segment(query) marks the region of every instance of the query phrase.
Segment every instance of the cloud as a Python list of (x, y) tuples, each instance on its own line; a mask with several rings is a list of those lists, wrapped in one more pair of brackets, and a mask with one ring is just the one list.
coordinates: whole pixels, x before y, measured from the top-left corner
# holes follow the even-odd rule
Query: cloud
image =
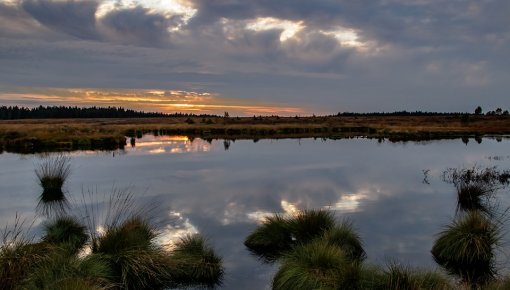
[(179, 26), (179, 17), (167, 18), (161, 14), (153, 13), (149, 9), (138, 7), (128, 9), (116, 10), (107, 14), (100, 20), (106, 31), (110, 39), (114, 39), (121, 43), (135, 44), (145, 46), (160, 46), (168, 43), (170, 34), (169, 29)]
[(510, 77), (509, 66), (510, 33), (505, 12), (510, 4), (503, 0), (450, 2), (435, 0), (378, 0), (374, 1), (288, 0), (275, 1), (263, 0), (244, 1), (238, 0), (108, 0), (86, 1), (51, 0), (11, 0), (0, 4), (0, 86), (73, 87), (148, 89), (157, 88), (190, 91), (212, 91), (231, 99), (294, 104), (317, 112), (391, 110), (471, 110), (474, 105), (505, 107)]
[(179, 112), (202, 114), (215, 114), (220, 115), (228, 111), (234, 116), (239, 115), (246, 116), (266, 114), (293, 115), (304, 113), (301, 108), (260, 102), (244, 102), (223, 97), (213, 93), (175, 90), (161, 90), (157, 89), (145, 90), (111, 89), (84, 89), (80, 88), (66, 89), (34, 89), (18, 88), (8, 92), (0, 92), (0, 101), (10, 104), (16, 102), (27, 106), (44, 105), (99, 106), (120, 106), (130, 108), (170, 113)]
[(97, 33), (95, 19), (95, 13), (97, 8), (98, 2), (94, 1), (76, 1), (72, 0), (62, 1), (38, 0), (25, 0), (21, 2), (21, 7), (29, 14), (40, 23), (56, 31), (68, 34), (81, 39), (96, 39), (99, 37)]

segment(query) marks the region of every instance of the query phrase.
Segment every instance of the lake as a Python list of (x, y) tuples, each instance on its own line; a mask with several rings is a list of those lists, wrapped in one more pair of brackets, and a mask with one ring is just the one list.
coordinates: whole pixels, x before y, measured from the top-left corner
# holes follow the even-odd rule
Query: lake
[[(66, 187), (76, 215), (83, 215), (83, 197), (91, 193), (101, 197), (115, 190), (129, 191), (134, 195), (136, 203), (156, 205), (156, 220), (161, 229), (161, 242), (170, 242), (188, 233), (199, 232), (205, 236), (224, 259), (226, 274), (223, 289), (260, 289), (269, 288), (271, 278), (276, 268), (260, 262), (247, 251), (243, 244), (244, 239), (264, 216), (274, 213), (293, 213), (300, 209), (325, 208), (335, 211), (337, 217), (351, 220), (363, 239), (369, 262), (380, 263), (394, 261), (431, 268), (435, 267), (430, 251), (436, 234), (448, 223), (455, 214), (456, 200), (454, 187), (442, 181), (442, 172), (450, 167), (496, 166), (500, 169), (510, 169), (509, 138), (484, 138), (480, 144), (471, 138), (466, 145), (461, 139), (424, 142), (394, 143), (365, 139), (324, 140), (320, 139), (246, 140), (235, 141), (190, 139), (180, 136), (146, 136), (136, 140), (136, 146), (110, 152), (71, 152), (71, 172)], [(40, 190), (33, 170), (42, 160), (42, 155), (23, 155), (4, 153), (0, 156), (0, 225), (12, 224), (16, 213), (29, 221), (35, 220), (31, 231), (37, 236), (44, 220), (34, 214)], [(502, 210), (510, 205), (508, 189), (497, 192)], [(501, 267), (506, 269), (509, 261), (503, 253), (499, 257)]]

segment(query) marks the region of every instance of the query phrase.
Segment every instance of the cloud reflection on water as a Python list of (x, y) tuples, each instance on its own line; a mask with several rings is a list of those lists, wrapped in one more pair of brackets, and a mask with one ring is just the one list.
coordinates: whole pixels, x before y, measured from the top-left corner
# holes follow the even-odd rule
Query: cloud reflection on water
[[(510, 159), (488, 159), (487, 156), (508, 156), (508, 144), (484, 139), (482, 145), (472, 142), (465, 146), (460, 140), (448, 140), (421, 144), (409, 143), (405, 145), (386, 143), (379, 144), (372, 140), (330, 140), (323, 142), (311, 139), (293, 140), (261, 140), (257, 143), (239, 140), (228, 151), (224, 151), (223, 140), (214, 140), (210, 143), (200, 139), (190, 140), (185, 137), (145, 136), (132, 148), (126, 148), (123, 154), (73, 154), (73, 169), (68, 186), (71, 194), (79, 194), (83, 185), (111, 188), (113, 182), (118, 186), (134, 185), (137, 202), (155, 201), (165, 217), (172, 219), (161, 226), (161, 243), (169, 243), (188, 233), (199, 232), (207, 237), (224, 258), (228, 270), (224, 289), (261, 289), (268, 287), (274, 268), (260, 263), (246, 251), (242, 241), (265, 216), (276, 213), (291, 214), (299, 209), (326, 208), (334, 210), (337, 218), (350, 218), (362, 237), (371, 262), (384, 262), (393, 259), (419, 266), (434, 266), (430, 251), (434, 237), (455, 213), (455, 200), (454, 189), (440, 181), (439, 174), (448, 167), (459, 167), (476, 163), (480, 165), (497, 165), (502, 168), (510, 167)], [(0, 182), (0, 221), (7, 221), (16, 211), (30, 212), (34, 206), (33, 202), (37, 186), (26, 181), (33, 180), (34, 157), (3, 153), (0, 157)], [(423, 169), (430, 169), (429, 176), (430, 185), (423, 184)], [(502, 205), (509, 205), (509, 198), (502, 194)], [(172, 150), (183, 152), (188, 154), (172, 154)], [(164, 149), (153, 155), (150, 150)]]

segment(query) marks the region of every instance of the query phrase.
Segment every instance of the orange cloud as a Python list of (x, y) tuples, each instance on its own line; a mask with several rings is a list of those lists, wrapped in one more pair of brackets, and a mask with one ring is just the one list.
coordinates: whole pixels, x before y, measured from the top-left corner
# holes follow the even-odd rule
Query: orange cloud
[(217, 94), (206, 92), (200, 92), (176, 90), (158, 90), (154, 89), (148, 90), (102, 89), (93, 89), (78, 88), (74, 89), (19, 89), (15, 92), (5, 93), (0, 93), (0, 99), (21, 104), (42, 105), (103, 106), (119, 106), (139, 110), (165, 112), (169, 113), (178, 112), (188, 112), (198, 114), (223, 114), (226, 110), (232, 115), (248, 116), (253, 115), (295, 115), (305, 113), (301, 108), (276, 104), (258, 103), (247, 101), (242, 101), (221, 97)]

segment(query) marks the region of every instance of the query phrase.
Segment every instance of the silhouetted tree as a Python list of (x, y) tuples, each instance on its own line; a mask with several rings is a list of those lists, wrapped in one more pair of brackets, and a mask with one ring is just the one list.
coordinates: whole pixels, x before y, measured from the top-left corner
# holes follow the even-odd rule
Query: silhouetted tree
[(475, 110), (475, 115), (481, 115), (482, 113), (482, 109), (479, 105)]

